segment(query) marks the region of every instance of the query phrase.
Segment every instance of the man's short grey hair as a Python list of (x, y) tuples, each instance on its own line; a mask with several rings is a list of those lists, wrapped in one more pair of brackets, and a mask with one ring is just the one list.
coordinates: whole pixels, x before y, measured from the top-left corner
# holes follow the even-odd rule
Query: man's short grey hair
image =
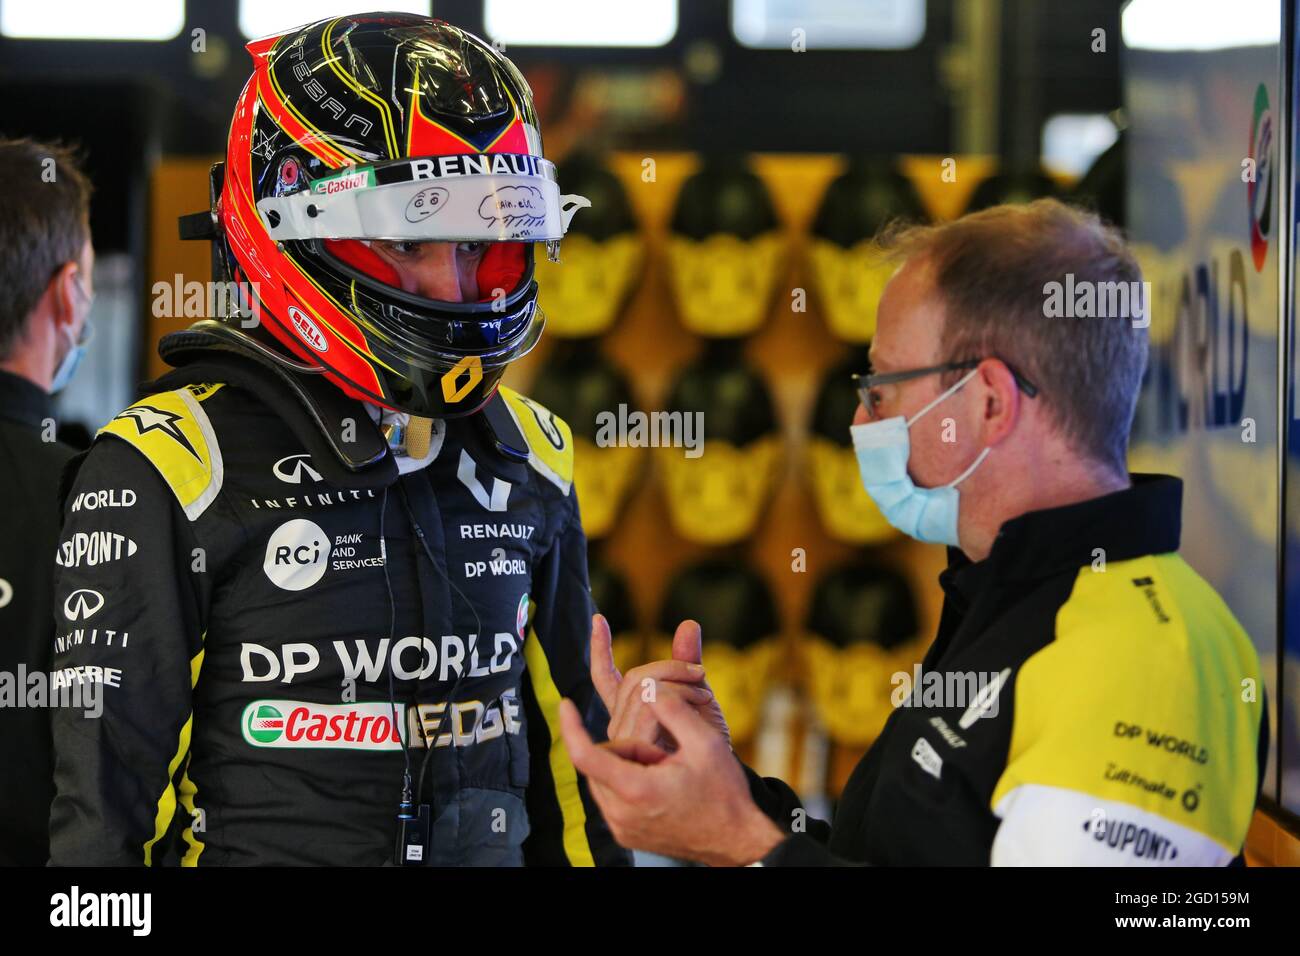
[[(1121, 472), (1126, 471), (1127, 443), (1148, 353), (1148, 335), (1133, 300), (1107, 317), (1048, 317), (1049, 283), (1091, 283), (1102, 291), (1105, 283), (1141, 283), (1141, 270), (1119, 231), (1092, 212), (1049, 198), (1025, 204), (997, 206), (938, 225), (891, 224), (880, 236), (881, 244), (899, 258), (925, 262), (944, 307), (940, 362), (992, 357), (1003, 359), (1040, 389), (1038, 397), (1055, 421), (1062, 435), (1078, 453)], [(1139, 301), (1149, 311), (1145, 293)]]

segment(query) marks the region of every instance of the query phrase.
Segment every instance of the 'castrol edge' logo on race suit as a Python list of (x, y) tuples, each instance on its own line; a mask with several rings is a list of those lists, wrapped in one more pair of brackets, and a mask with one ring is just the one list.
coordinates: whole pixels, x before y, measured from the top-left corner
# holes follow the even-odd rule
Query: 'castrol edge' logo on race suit
[(260, 700), (251, 702), (245, 709), (241, 721), (244, 739), (253, 746), (268, 748), (321, 749), (401, 750), (399, 730), (405, 710), (404, 705), (375, 702), (330, 705), (286, 700)]
[(282, 749), (337, 749), (388, 751), (403, 749), (399, 728), (406, 719), (407, 742), (414, 748), (468, 747), (522, 732), (521, 705), (512, 688), (486, 704), (482, 701), (439, 702), (408, 709), (406, 705), (383, 702), (324, 704), (287, 700), (256, 700), (246, 706), (240, 721), (244, 740), (254, 747)]

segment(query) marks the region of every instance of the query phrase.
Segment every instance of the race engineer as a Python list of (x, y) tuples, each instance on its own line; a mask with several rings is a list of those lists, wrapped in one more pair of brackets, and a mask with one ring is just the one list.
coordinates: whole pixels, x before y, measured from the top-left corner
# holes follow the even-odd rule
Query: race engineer
[(484, 41), (438, 20), (396, 13), (330, 18), (249, 45), (256, 67), (236, 104), (225, 161), (212, 169), (212, 211), (182, 219), (182, 236), (212, 239), (217, 278), (238, 294), (237, 309), (163, 338), (159, 352), (174, 368), (105, 426), (68, 484), (56, 591), (56, 680), (102, 683), (103, 716), (59, 713), (54, 727), (57, 792), (50, 815), (53, 864), (626, 865), (566, 754), (556, 720), (561, 695), (578, 701), (589, 732), (602, 736), (608, 716), (589, 679), (586, 547), (573, 488), (569, 426), (500, 383), (507, 365), (533, 348), (544, 326), (533, 275), (535, 241), (553, 255), (579, 197), (562, 197), (542, 147), (529, 87), (513, 65)]
[[(1043, 199), (1028, 205), (996, 207), (940, 226), (914, 228), (894, 236), (894, 251), (905, 260), (881, 296), (869, 374), (857, 377), (861, 402), (852, 430), (863, 485), (891, 524), (916, 539), (948, 545), (949, 565), (939, 578), (946, 596), (936, 636), (917, 674), (893, 675), (894, 711), (847, 783), (832, 824), (809, 819), (786, 784), (754, 775), (729, 755), (725, 721), (715, 703), (676, 693), (643, 694), (638, 668), (619, 676), (608, 653), (607, 630), (597, 617), (592, 652), (594, 678), (611, 711), (610, 745), (594, 746), (571, 704), (562, 713), (565, 738), (616, 838), (625, 846), (715, 864), (1220, 866), (1238, 860), (1261, 786), (1268, 736), (1260, 667), (1252, 642), (1222, 600), (1178, 555), (1183, 487), (1177, 478), (1126, 471), (1127, 441), (1148, 348), (1139, 269), (1120, 237), (1094, 215)], [(1045, 298), (1069, 276), (1081, 296), (1125, 288), (1099, 316), (1055, 318)], [(674, 658), (700, 663), (698, 628), (674, 641)]]

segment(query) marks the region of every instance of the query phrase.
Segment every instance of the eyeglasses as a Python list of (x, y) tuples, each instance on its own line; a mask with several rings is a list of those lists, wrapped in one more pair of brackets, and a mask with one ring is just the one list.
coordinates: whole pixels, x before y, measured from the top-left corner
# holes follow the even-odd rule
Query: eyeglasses
[[(930, 375), (962, 370), (968, 370), (976, 367), (985, 359), (971, 359), (898, 372), (857, 374), (852, 375), (861, 402), (872, 418), (876, 418), (876, 408), (880, 398), (873, 391), (881, 386), (895, 384)], [(1003, 361), (1019, 388), (1030, 398), (1036, 397), (1039, 389), (1007, 362)]]

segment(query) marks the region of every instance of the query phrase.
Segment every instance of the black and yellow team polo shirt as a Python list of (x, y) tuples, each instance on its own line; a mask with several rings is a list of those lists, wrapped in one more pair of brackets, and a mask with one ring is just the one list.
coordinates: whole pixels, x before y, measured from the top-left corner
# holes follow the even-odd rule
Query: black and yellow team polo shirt
[(1025, 514), (1004, 524), (987, 559), (973, 564), (954, 548), (940, 581), (946, 596), (937, 635), (918, 672), (895, 676), (895, 708), (877, 741), (853, 772), (832, 824), (805, 819), (794, 793), (781, 782), (749, 773), (754, 797), (767, 814), (793, 834), (764, 859), (764, 865), (874, 864), (898, 865), (1225, 865), (1239, 857), (1262, 781), (1269, 732), (1260, 667), (1252, 641), (1214, 589), (1178, 555), (1182, 482), (1166, 475), (1133, 475), (1130, 488), (1073, 505)]

